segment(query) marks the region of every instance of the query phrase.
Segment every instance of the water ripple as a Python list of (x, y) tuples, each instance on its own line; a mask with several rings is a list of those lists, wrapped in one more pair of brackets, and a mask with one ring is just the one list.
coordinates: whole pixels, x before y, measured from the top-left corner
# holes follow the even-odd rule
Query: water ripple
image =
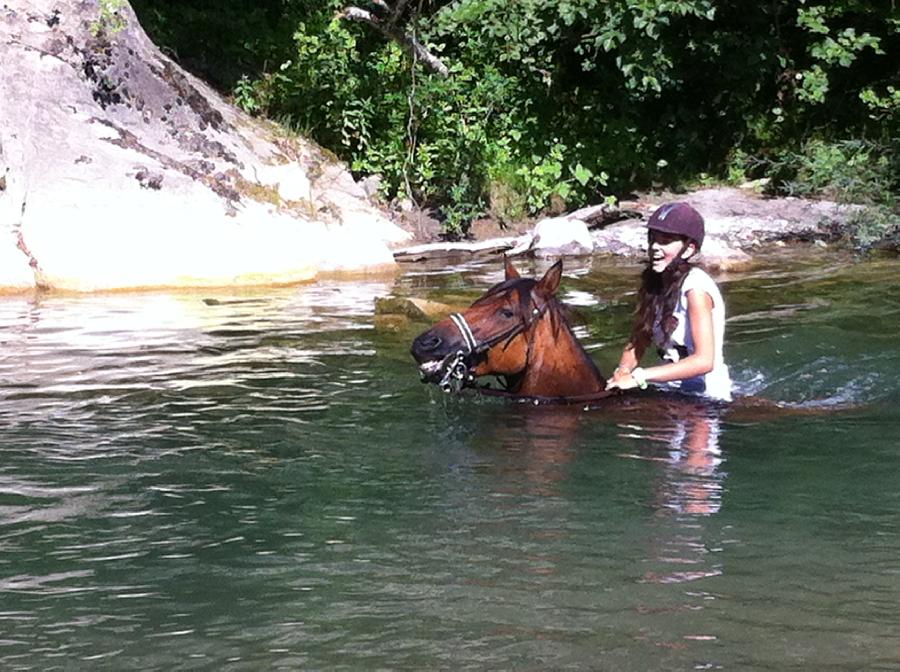
[[(231, 294), (121, 295), (0, 301), (0, 419), (4, 429), (0, 450), (0, 666), (4, 669), (516, 669), (690, 669), (713, 663), (729, 667), (774, 667), (803, 650), (807, 666), (860, 670), (891, 658), (897, 629), (895, 557), (899, 549), (896, 445), (899, 355), (892, 345), (900, 318), (900, 296), (883, 282), (892, 272), (878, 265), (867, 283), (836, 266), (817, 270), (781, 268), (730, 278), (725, 286), (732, 314), (728, 359), (745, 390), (781, 400), (846, 399), (864, 403), (854, 414), (825, 413), (794, 422), (737, 422), (706, 412), (619, 415), (450, 397), (418, 384), (407, 350), (417, 323), (389, 333), (373, 329), (374, 298), (389, 293), (439, 293), (470, 298), (503, 275), (500, 268), (475, 262), (451, 271), (410, 273), (393, 284), (363, 281)], [(631, 269), (594, 270), (586, 262), (564, 281), (583, 311), (578, 329), (602, 365), (617, 357), (633, 297)]]

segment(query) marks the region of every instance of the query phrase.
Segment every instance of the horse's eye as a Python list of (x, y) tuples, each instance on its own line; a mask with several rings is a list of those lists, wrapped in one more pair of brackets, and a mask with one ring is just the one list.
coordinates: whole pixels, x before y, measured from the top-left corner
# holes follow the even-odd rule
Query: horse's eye
[(504, 318), (509, 319), (514, 317), (514, 312), (511, 310), (507, 308), (502, 308), (504, 309), (500, 309), (499, 314)]

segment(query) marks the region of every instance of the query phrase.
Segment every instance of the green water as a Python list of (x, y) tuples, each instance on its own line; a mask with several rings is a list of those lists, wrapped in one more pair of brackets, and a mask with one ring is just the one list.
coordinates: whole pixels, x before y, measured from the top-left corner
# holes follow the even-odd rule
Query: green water
[[(741, 392), (817, 409), (813, 414), (737, 416), (540, 408), (483, 399), (447, 397), (419, 383), (407, 346), (423, 325), (376, 330), (373, 299), (389, 294), (469, 301), (501, 276), (493, 264), (474, 264), (449, 270), (413, 268), (393, 282), (324, 282), (314, 286), (226, 295), (163, 294), (4, 299), (0, 306), (0, 670), (376, 670), (675, 670), (900, 669), (900, 336), (900, 263), (823, 257), (805, 261), (785, 255), (748, 272), (719, 277), (730, 311), (726, 355)], [(563, 286), (578, 332), (604, 370), (614, 365), (627, 325), (636, 268), (597, 261), (569, 264)]]

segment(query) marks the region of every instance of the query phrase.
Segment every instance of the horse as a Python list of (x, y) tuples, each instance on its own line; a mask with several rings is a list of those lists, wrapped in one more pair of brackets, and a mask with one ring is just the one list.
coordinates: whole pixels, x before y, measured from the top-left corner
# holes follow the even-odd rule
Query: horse
[[(536, 404), (581, 404), (585, 410), (607, 409), (619, 417), (623, 415), (678, 418), (696, 411), (714, 418), (727, 408), (728, 419), (739, 422), (769, 421), (781, 418), (818, 416), (860, 408), (854, 403), (808, 402), (798, 405), (742, 395), (729, 404), (696, 396), (651, 390), (607, 390), (605, 378), (572, 331), (564, 314), (564, 306), (555, 296), (562, 278), (562, 262), (558, 261), (539, 279), (523, 278), (507, 259), (505, 263), (505, 280), (492, 287), (466, 310), (443, 319), (414, 339), (411, 349), (423, 382), (437, 384), (446, 392), (459, 392), (466, 388), (475, 388), (482, 394), (532, 401)], [(478, 386), (476, 381), (485, 376), (496, 376), (504, 387), (500, 390)]]
[(562, 303), (555, 297), (562, 275), (562, 262), (558, 261), (538, 280), (522, 277), (507, 259), (504, 280), (492, 287), (465, 311), (451, 314), (414, 339), (410, 352), (416, 361), (423, 381), (439, 384), (445, 391), (458, 391), (464, 387), (472, 387), (478, 378), (491, 375), (500, 379), (506, 395), (546, 400), (588, 401), (608, 396), (605, 378), (578, 340), (565, 317)]

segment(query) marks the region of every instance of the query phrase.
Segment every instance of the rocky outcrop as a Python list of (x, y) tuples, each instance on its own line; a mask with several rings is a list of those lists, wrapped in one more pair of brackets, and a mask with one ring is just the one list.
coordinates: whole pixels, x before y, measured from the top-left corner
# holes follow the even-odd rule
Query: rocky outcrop
[(582, 220), (572, 217), (553, 217), (541, 220), (534, 227), (530, 249), (537, 256), (549, 257), (566, 256), (582, 256), (591, 254), (593, 250), (593, 242), (587, 224)]
[(640, 217), (631, 217), (592, 232), (595, 252), (629, 256), (643, 255), (646, 249), (646, 220), (661, 203), (671, 200), (687, 201), (704, 216), (706, 235), (701, 258), (707, 266), (729, 268), (743, 265), (751, 261), (753, 253), (769, 244), (800, 241), (825, 243), (831, 240), (846, 220), (860, 206), (842, 205), (826, 201), (817, 201), (795, 198), (765, 198), (751, 190), (729, 187), (715, 187), (678, 195), (662, 194), (652, 198), (622, 202), (621, 207)]
[(246, 116), (162, 54), (147, 38), (126, 0), (13, 0), (0, 6), (0, 57), (5, 73), (0, 80), (0, 287), (8, 289), (37, 286), (82, 291), (119, 288), (288, 283), (312, 279), (320, 272), (382, 270), (395, 264), (389, 246), (408, 237), (381, 212), (343, 166), (320, 147)]
[(538, 221), (531, 231), (516, 237), (500, 237), (474, 242), (424, 244), (397, 250), (395, 256), (399, 262), (407, 262), (481, 254), (553, 256), (577, 256), (593, 254), (644, 258), (647, 245), (646, 219), (662, 202), (683, 199), (695, 206), (705, 216), (706, 234), (702, 254), (703, 262), (710, 267), (731, 268), (749, 263), (754, 252), (770, 244), (803, 241), (825, 245), (841, 236), (842, 225), (861, 207), (795, 198), (764, 198), (751, 190), (727, 187), (717, 187), (681, 194), (662, 194), (622, 203), (617, 206), (601, 205)]

